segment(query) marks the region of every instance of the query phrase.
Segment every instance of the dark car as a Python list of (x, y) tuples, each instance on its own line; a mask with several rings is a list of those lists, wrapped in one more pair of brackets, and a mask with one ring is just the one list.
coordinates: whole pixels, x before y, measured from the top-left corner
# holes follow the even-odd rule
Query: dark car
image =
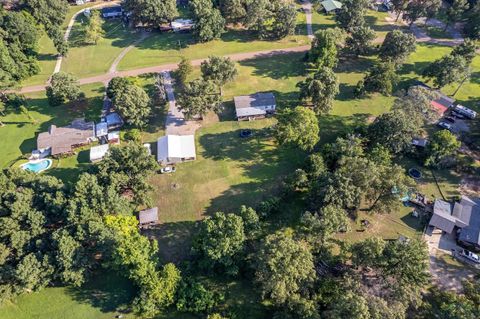
[(448, 116), (444, 118), (444, 120), (451, 123), (455, 123), (455, 119), (452, 117)]
[(452, 110), (451, 115), (458, 119), (464, 119), (467, 118), (463, 115), (455, 111), (453, 111)]

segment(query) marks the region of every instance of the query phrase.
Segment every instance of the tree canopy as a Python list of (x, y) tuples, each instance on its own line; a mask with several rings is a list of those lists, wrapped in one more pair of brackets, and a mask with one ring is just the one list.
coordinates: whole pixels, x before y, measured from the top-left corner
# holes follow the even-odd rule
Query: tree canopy
[(303, 107), (297, 107), (292, 110), (287, 109), (278, 115), (278, 123), (275, 129), (275, 136), (279, 144), (293, 145), (304, 151), (308, 151), (312, 150), (319, 140), (319, 129), (318, 120), (315, 113), (311, 110)]
[(210, 0), (193, 0), (188, 2), (192, 9), (194, 15), (195, 25), (194, 30), (194, 34), (200, 42), (207, 42), (219, 38), (225, 31), (225, 20), (218, 9), (213, 6), (213, 2)]
[(192, 118), (196, 116), (200, 116), (202, 117), (207, 114), (208, 111), (216, 111), (220, 110), (221, 104), (221, 97), (217, 92), (217, 88), (214, 82), (201, 79), (197, 79), (186, 84), (183, 89), (178, 95), (178, 108), (182, 111), (186, 118)]
[(382, 60), (391, 61), (398, 63), (402, 63), (409, 55), (415, 51), (416, 47), (416, 38), (411, 34), (405, 33), (399, 30), (395, 30), (387, 33), (386, 37), (381, 46), (379, 55)]
[(70, 74), (62, 72), (57, 73), (53, 74), (50, 81), (50, 85), (46, 89), (46, 94), (48, 98), (49, 104), (52, 106), (57, 106), (64, 103), (68, 101), (72, 101), (76, 100), (80, 97), (81, 93), (79, 83), (76, 77)]
[(131, 18), (135, 24), (140, 24), (159, 28), (162, 24), (173, 21), (179, 14), (177, 8), (177, 4), (176, 0), (125, 0), (123, 5), (127, 11), (131, 13)]
[(208, 81), (212, 81), (220, 87), (231, 81), (237, 76), (238, 72), (236, 68), (235, 64), (230, 58), (226, 57), (210, 56), (208, 60), (201, 63), (201, 70), (203, 79)]
[(313, 75), (309, 76), (302, 82), (297, 85), (300, 89), (300, 100), (309, 101), (313, 104), (314, 109), (317, 114), (327, 114), (331, 111), (335, 97), (339, 92), (339, 81), (334, 71), (327, 67), (320, 67)]
[(147, 124), (151, 111), (151, 102), (149, 96), (142, 88), (132, 84), (124, 86), (121, 90), (116, 91), (113, 99), (113, 103), (124, 120), (131, 125), (142, 127)]
[(434, 133), (430, 139), (426, 150), (427, 154), (427, 158), (425, 160), (425, 165), (432, 167), (437, 168), (441, 167), (447, 164), (446, 160), (454, 158), (458, 149), (461, 147), (461, 143), (454, 134), (447, 130), (441, 130)]

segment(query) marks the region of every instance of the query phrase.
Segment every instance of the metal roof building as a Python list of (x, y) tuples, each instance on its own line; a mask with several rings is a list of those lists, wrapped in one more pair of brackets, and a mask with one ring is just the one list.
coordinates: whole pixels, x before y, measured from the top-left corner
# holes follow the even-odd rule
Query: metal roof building
[(158, 217), (158, 207), (153, 207), (155, 208), (152, 208), (140, 211), (138, 214), (139, 225), (141, 226), (150, 224), (158, 222), (159, 218)]
[(158, 162), (165, 164), (170, 163), (175, 163), (192, 160), (195, 160), (196, 158), (195, 140), (194, 135), (168, 135), (159, 138), (157, 142), (157, 158)]
[(95, 146), (90, 149), (90, 162), (94, 162), (102, 160), (108, 152), (109, 148), (109, 144), (102, 144), (104, 145)]
[(274, 113), (276, 108), (276, 101), (275, 97), (273, 93), (258, 93), (250, 95), (234, 97), (235, 106), (237, 119), (241, 120), (244, 119), (252, 119), (256, 117), (261, 117), (265, 116), (269, 113)]

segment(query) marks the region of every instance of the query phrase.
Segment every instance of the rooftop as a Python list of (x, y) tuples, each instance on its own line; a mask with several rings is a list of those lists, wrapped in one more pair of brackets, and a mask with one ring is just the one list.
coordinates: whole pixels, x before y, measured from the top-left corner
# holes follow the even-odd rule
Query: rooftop
[(88, 143), (94, 138), (94, 122), (87, 122), (83, 119), (75, 119), (70, 126), (62, 127), (58, 127), (54, 125), (51, 125), (48, 132), (39, 133), (37, 140), (37, 149), (46, 149), (51, 148), (51, 155), (61, 154), (71, 152), (74, 146), (81, 145)]
[(158, 207), (153, 207), (155, 208), (152, 208), (140, 211), (138, 215), (140, 225), (145, 224), (153, 223), (158, 221)]

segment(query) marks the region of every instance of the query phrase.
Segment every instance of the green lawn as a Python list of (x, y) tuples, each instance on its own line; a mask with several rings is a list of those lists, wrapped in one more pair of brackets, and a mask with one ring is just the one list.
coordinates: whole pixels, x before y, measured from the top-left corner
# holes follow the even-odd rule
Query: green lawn
[(62, 63), (62, 71), (71, 73), (81, 78), (100, 74), (107, 73), (111, 65), (115, 59), (121, 52), (125, 48), (134, 42), (141, 35), (125, 27), (121, 20), (115, 19), (103, 20), (104, 37), (95, 45), (88, 45), (83, 43), (84, 31), (84, 26), (86, 22), (86, 18), (81, 14), (77, 19), (74, 25), (71, 33), (69, 42), (71, 47), (67, 56)]
[(6, 125), (0, 128), (1, 135), (0, 146), (2, 150), (2, 155), (0, 158), (0, 167), (5, 167), (23, 155), (29, 153), (36, 148), (36, 135), (41, 132), (48, 130), (49, 126), (53, 124), (60, 126), (68, 125), (74, 118), (85, 117), (90, 120), (98, 120), (102, 105), (103, 85), (99, 84), (91, 84), (80, 87), (86, 96), (85, 100), (71, 104), (54, 107), (49, 106), (44, 92), (41, 92), (27, 95), (27, 107), (35, 123), (31, 122), (28, 117), (16, 110), (7, 110), (6, 116), (2, 118)]

